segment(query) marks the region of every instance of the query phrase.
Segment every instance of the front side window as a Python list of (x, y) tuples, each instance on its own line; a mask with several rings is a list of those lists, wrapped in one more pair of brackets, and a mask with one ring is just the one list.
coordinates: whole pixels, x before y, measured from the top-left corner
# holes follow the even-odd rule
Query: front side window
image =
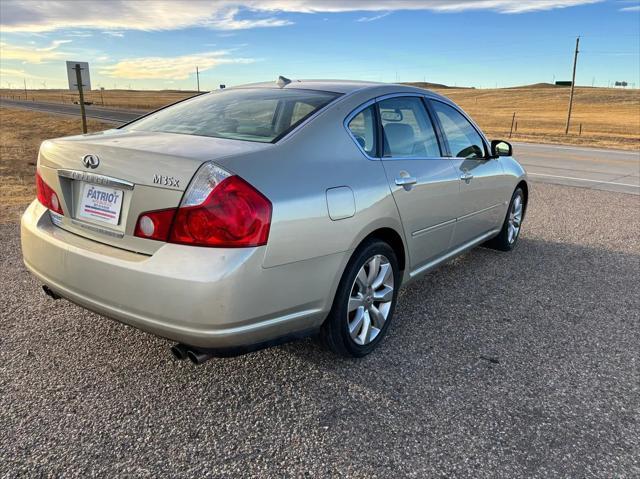
[(443, 133), (448, 141), (450, 151), (453, 157), (473, 159), (485, 157), (485, 150), (484, 143), (479, 133), (463, 115), (454, 108), (439, 101), (433, 100), (431, 104), (442, 127)]
[(440, 157), (441, 153), (435, 132), (430, 118), (421, 99), (417, 97), (395, 97), (379, 102), (380, 117), (384, 136), (384, 157), (421, 158)]
[(357, 142), (367, 155), (374, 158), (377, 154), (377, 150), (376, 146), (377, 142), (375, 115), (375, 109), (373, 105), (364, 109), (352, 118), (348, 125), (349, 129)]
[(336, 93), (296, 89), (275, 89), (257, 88), (255, 89), (230, 89), (199, 96), (159, 111), (125, 126), (124, 129), (140, 131), (153, 131), (263, 142), (271, 142), (285, 134), (309, 116), (325, 106), (340, 95)]

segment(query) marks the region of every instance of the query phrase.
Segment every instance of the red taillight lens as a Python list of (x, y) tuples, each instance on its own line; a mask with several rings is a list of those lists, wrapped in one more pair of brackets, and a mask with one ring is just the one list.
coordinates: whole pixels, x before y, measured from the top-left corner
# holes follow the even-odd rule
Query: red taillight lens
[(238, 176), (229, 176), (216, 185), (202, 203), (198, 205), (181, 207), (177, 211), (170, 234), (169, 242), (202, 246), (227, 247), (247, 247), (258, 246), (266, 244), (269, 233), (272, 209), (271, 202), (253, 187)]
[(157, 240), (160, 241), (167, 241), (172, 222), (176, 211), (177, 210), (175, 208), (146, 212), (140, 215), (136, 224), (134, 235), (139, 237)]
[(61, 215), (64, 215), (64, 213), (59, 199), (56, 193), (42, 178), (38, 170), (36, 172), (36, 186), (37, 198), (42, 205), (55, 212)]

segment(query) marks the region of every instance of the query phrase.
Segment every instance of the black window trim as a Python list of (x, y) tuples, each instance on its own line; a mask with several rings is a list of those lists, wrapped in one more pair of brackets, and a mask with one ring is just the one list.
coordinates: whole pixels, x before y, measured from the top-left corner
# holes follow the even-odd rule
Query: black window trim
[[(474, 159), (479, 160), (485, 160), (489, 158), (489, 148), (488, 150), (487, 140), (484, 135), (473, 121), (459, 108), (454, 104), (436, 98), (429, 97), (425, 98), (429, 104), (429, 108), (433, 113), (434, 118), (437, 123), (445, 145), (446, 145), (446, 151), (449, 158), (454, 158), (472, 160)], [(470, 158), (456, 157), (452, 154), (449, 143), (441, 123), (431, 102), (438, 102), (447, 106), (448, 106), (456, 111), (469, 123), (479, 136), (483, 144), (484, 156), (479, 158)]]
[[(377, 156), (379, 152), (379, 122), (377, 118), (377, 112), (376, 99), (373, 98), (360, 105), (350, 112), (345, 118), (343, 122), (343, 125), (347, 133), (355, 144), (356, 146), (367, 159), (374, 161), (379, 161), (381, 157)], [(376, 136), (376, 149), (375, 156), (370, 156), (358, 142), (349, 125), (353, 119), (362, 112), (373, 105), (374, 107), (374, 133)]]
[[(414, 160), (437, 160), (447, 158), (446, 151), (441, 142), (442, 140), (439, 135), (438, 127), (433, 120), (429, 107), (425, 105), (426, 95), (416, 92), (403, 92), (384, 95), (376, 98), (376, 108), (379, 119), (378, 122), (380, 124), (379, 129), (381, 148), (381, 154), (380, 159), (387, 161)], [(427, 114), (427, 116), (431, 121), (437, 141), (440, 153), (441, 156), (405, 157), (391, 156), (387, 157), (382, 155), (384, 152), (384, 134), (380, 116), (380, 102), (399, 97), (417, 98), (423, 105)]]

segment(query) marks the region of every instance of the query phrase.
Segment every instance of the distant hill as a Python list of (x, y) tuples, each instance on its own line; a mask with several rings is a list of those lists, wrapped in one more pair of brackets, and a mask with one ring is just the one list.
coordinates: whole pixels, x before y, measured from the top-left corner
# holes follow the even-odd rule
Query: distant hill
[(537, 83), (528, 85), (524, 85), (512, 87), (507, 87), (504, 89), (532, 89), (553, 88), (563, 88), (565, 87), (560, 87), (550, 83), (540, 82), (542, 83)]

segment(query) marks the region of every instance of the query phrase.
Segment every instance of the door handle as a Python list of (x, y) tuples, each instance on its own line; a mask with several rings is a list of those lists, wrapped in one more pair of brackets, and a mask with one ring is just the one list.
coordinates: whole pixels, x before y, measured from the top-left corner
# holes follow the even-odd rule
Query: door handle
[(417, 179), (414, 177), (409, 176), (405, 177), (397, 177), (395, 180), (395, 184), (399, 186), (408, 186), (413, 185), (417, 183)]
[(465, 171), (463, 175), (460, 176), (460, 179), (468, 183), (474, 178), (474, 176), (466, 171)]

